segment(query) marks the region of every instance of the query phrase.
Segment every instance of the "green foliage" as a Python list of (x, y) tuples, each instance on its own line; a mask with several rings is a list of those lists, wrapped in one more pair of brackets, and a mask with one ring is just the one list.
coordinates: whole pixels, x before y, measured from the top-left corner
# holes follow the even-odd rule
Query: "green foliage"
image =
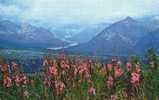
[[(23, 98), (20, 96), (21, 90), (21, 88), (16, 86), (10, 87), (12, 88), (7, 88), (3, 86), (2, 77), (0, 79), (0, 100), (111, 100), (111, 97), (116, 96), (118, 100), (129, 100), (127, 99), (134, 100), (158, 100), (159, 98), (159, 69), (155, 69), (153, 72), (149, 67), (149, 64), (142, 64), (143, 69), (142, 70), (143, 79), (139, 87), (134, 88), (130, 91), (132, 91), (132, 95), (131, 98), (127, 97), (126, 92), (127, 92), (130, 78), (130, 73), (126, 71), (124, 71), (123, 75), (117, 80), (116, 80), (113, 88), (108, 88), (106, 84), (106, 82), (107, 76), (102, 74), (100, 69), (104, 66), (100, 66), (100, 68), (96, 67), (98, 66), (93, 65), (91, 74), (91, 78), (92, 82), (90, 83), (86, 81), (80, 83), (76, 81), (67, 86), (66, 87), (64, 94), (60, 96), (56, 96), (53, 91), (52, 89), (48, 89), (48, 95), (46, 98), (44, 95), (45, 87), (43, 83), (43, 80), (42, 73), (28, 74), (27, 75), (29, 79), (29, 84), (27, 84), (26, 89), (29, 93), (29, 97), (21, 99)], [(155, 66), (158, 67), (159, 63), (158, 55), (157, 55), (153, 49), (149, 49), (146, 55), (145, 56), (147, 60), (153, 61), (155, 62)], [(96, 93), (93, 97), (88, 94), (88, 88), (92, 86), (96, 88)], [(136, 56), (131, 56), (131, 60), (134, 64), (141, 63), (142, 60)], [(124, 69), (125, 68), (127, 66), (123, 66)]]

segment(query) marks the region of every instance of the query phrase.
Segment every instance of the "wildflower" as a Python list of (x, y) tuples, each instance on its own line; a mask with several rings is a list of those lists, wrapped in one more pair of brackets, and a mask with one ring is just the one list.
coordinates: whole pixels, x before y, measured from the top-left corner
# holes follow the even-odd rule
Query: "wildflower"
[(129, 62), (127, 62), (127, 71), (131, 71), (132, 67), (132, 64)]
[(55, 65), (54, 65), (50, 67), (49, 70), (50, 74), (55, 75), (57, 75), (57, 69)]
[(88, 94), (91, 95), (95, 95), (96, 93), (96, 89), (94, 87), (90, 87), (88, 90)]
[(115, 78), (119, 78), (123, 73), (123, 69), (122, 68), (117, 66), (116, 68), (115, 66), (115, 72), (114, 75), (115, 73)]
[(110, 89), (113, 85), (113, 77), (111, 76), (109, 76), (107, 82), (108, 89), (109, 87)]
[(9, 73), (9, 69), (7, 68), (9, 68), (8, 64), (3, 64), (5, 65), (1, 66), (1, 70), (3, 74), (4, 75), (8, 75)]
[(68, 66), (63, 60), (60, 65), (62, 70), (66, 70), (65, 69), (69, 68), (69, 64)]
[(5, 87), (11, 87), (12, 85), (12, 79), (11, 78), (7, 76), (5, 79), (4, 77), (3, 84)]
[(45, 75), (44, 80), (44, 85), (48, 86), (49, 87), (50, 87), (52, 82), (51, 81), (51, 80), (50, 76)]
[(79, 74), (81, 75), (87, 71), (87, 65), (88, 64), (84, 63), (80, 65), (78, 69), (79, 69)]
[(61, 81), (57, 82), (55, 82), (55, 88), (58, 95), (63, 93), (65, 88), (65, 84)]
[(107, 67), (108, 71), (112, 71), (113, 67), (113, 65), (111, 64), (107, 64)]
[(138, 73), (134, 72), (132, 72), (131, 75), (131, 84), (135, 86), (139, 84), (139, 79), (140, 75)]
[(15, 80), (16, 86), (20, 87), (18, 86), (23, 86), (27, 84), (27, 79), (25, 75), (23, 74), (18, 74), (15, 76)]

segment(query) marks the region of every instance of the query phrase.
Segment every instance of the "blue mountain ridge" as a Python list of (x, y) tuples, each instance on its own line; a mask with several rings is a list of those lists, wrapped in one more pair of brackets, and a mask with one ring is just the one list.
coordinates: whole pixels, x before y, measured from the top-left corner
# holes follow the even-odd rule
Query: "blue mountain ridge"
[[(159, 31), (155, 31), (150, 27), (141, 22), (137, 21), (130, 17), (127, 17), (124, 19), (114, 23), (108, 27), (107, 27), (101, 32), (96, 36), (88, 42), (75, 47), (69, 48), (65, 50), (67, 52), (83, 54), (100, 55), (98, 56), (109, 55), (116, 55), (127, 56), (131, 54), (136, 54), (143, 55), (144, 51), (149, 48), (153, 46), (151, 40), (153, 40), (153, 44), (157, 46), (155, 47), (158, 49), (157, 45), (159, 42)], [(153, 32), (154, 36), (152, 38), (152, 34)]]

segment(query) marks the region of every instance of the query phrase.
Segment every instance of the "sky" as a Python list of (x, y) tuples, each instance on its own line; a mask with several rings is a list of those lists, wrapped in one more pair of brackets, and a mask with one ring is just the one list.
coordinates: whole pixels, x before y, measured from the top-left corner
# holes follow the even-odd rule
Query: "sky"
[(57, 24), (78, 23), (89, 23), (110, 22), (123, 18), (127, 16), (135, 17), (139, 17), (149, 15), (159, 15), (158, 13), (159, 5), (159, 0), (0, 0), (0, 16), (3, 17), (14, 20), (17, 20), (23, 22), (40, 23)]

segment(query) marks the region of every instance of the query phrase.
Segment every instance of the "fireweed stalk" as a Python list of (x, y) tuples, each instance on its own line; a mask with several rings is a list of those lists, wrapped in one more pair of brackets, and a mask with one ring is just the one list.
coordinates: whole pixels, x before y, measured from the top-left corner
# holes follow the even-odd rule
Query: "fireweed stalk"
[(108, 98), (112, 98), (110, 96), (114, 94), (116, 90), (116, 85), (118, 82), (119, 80), (120, 82), (120, 77), (123, 75), (124, 71), (122, 67), (122, 65), (121, 61), (115, 58), (111, 59), (110, 61), (106, 66), (106, 72), (107, 70), (106, 74), (106, 78), (107, 76), (106, 81), (106, 85), (110, 92), (109, 91), (110, 95), (109, 93), (110, 97), (109, 95)]
[[(63, 70), (61, 74), (59, 71), (59, 68), (57, 67), (58, 63), (55, 59), (51, 61), (50, 59), (48, 62), (48, 59), (45, 59), (43, 63), (44, 68), (44, 70), (45, 68), (43, 77), (44, 89), (44, 95), (47, 100), (48, 96), (48, 93), (50, 89), (51, 89), (53, 97), (54, 97), (54, 99), (58, 97), (58, 96), (61, 97), (61, 94), (62, 96), (65, 88), (65, 84), (61, 81), (60, 82), (62, 74), (66, 73), (65, 72), (65, 70)], [(63, 65), (62, 68), (65, 68), (65, 65)], [(59, 62), (63, 64), (65, 62)], [(49, 70), (46, 70), (47, 69)]]
[(21, 71), (20, 70), (19, 68), (18, 70), (18, 64), (14, 61), (13, 60), (11, 64), (12, 74), (12, 78), (14, 81), (15, 86), (19, 88), (21, 93), (20, 92), (22, 99), (30, 97), (29, 96), (29, 92), (27, 90), (28, 79), (26, 75)]
[[(77, 58), (69, 57), (65, 55), (60, 55), (54, 58), (48, 57), (44, 58), (43, 63), (43, 70), (41, 71), (39, 76), (26, 76), (29, 74), (25, 74), (18, 68), (18, 64), (13, 60), (9, 65), (5, 62), (0, 61), (0, 68), (2, 75), (2, 86), (7, 90), (11, 90), (14, 86), (18, 90), (16, 95), (21, 94), (19, 98), (24, 99), (30, 99), (35, 88), (36, 92), (39, 96), (38, 100), (53, 100), (51, 99), (58, 100), (74, 100), (78, 99), (79, 100), (83, 99), (94, 100), (132, 100), (130, 99), (139, 100), (144, 98), (144, 92), (145, 86), (144, 88), (142, 83), (146, 81), (144, 70), (142, 68), (142, 64), (137, 61), (130, 60), (126, 63), (122, 62), (116, 58), (111, 59), (106, 63), (102, 63), (95, 59), (82, 58), (78, 57)], [(151, 78), (156, 75), (155, 70), (157, 65), (155, 60), (150, 60), (149, 66), (150, 72)], [(33, 79), (29, 80), (32, 77), (38, 77), (38, 81)], [(34, 89), (27, 89), (27, 87), (31, 87), (34, 86)], [(29, 86), (29, 82), (35, 85)], [(150, 79), (146, 82), (151, 81)], [(41, 83), (40, 88), (38, 87)]]
[(20, 72), (19, 68), (18, 70), (18, 65), (14, 60), (13, 62), (12, 60), (11, 65), (4, 63), (0, 65), (2, 66), (0, 70), (1, 70), (3, 78), (3, 86), (7, 88), (8, 89), (12, 88), (13, 87), (17, 87), (16, 90), (19, 89), (20, 89), (20, 93), (18, 93), (22, 95), (20, 95), (23, 99), (28, 97), (29, 95), (29, 93), (26, 88), (27, 86), (27, 80), (28, 82), (26, 75), (24, 73)]
[(138, 62), (129, 61), (128, 63), (127, 61), (127, 66), (128, 76), (130, 77), (128, 81), (127, 94), (129, 100), (132, 96), (140, 97), (141, 94), (140, 93), (142, 86), (142, 82), (144, 77), (143, 76), (141, 68), (141, 64)]

